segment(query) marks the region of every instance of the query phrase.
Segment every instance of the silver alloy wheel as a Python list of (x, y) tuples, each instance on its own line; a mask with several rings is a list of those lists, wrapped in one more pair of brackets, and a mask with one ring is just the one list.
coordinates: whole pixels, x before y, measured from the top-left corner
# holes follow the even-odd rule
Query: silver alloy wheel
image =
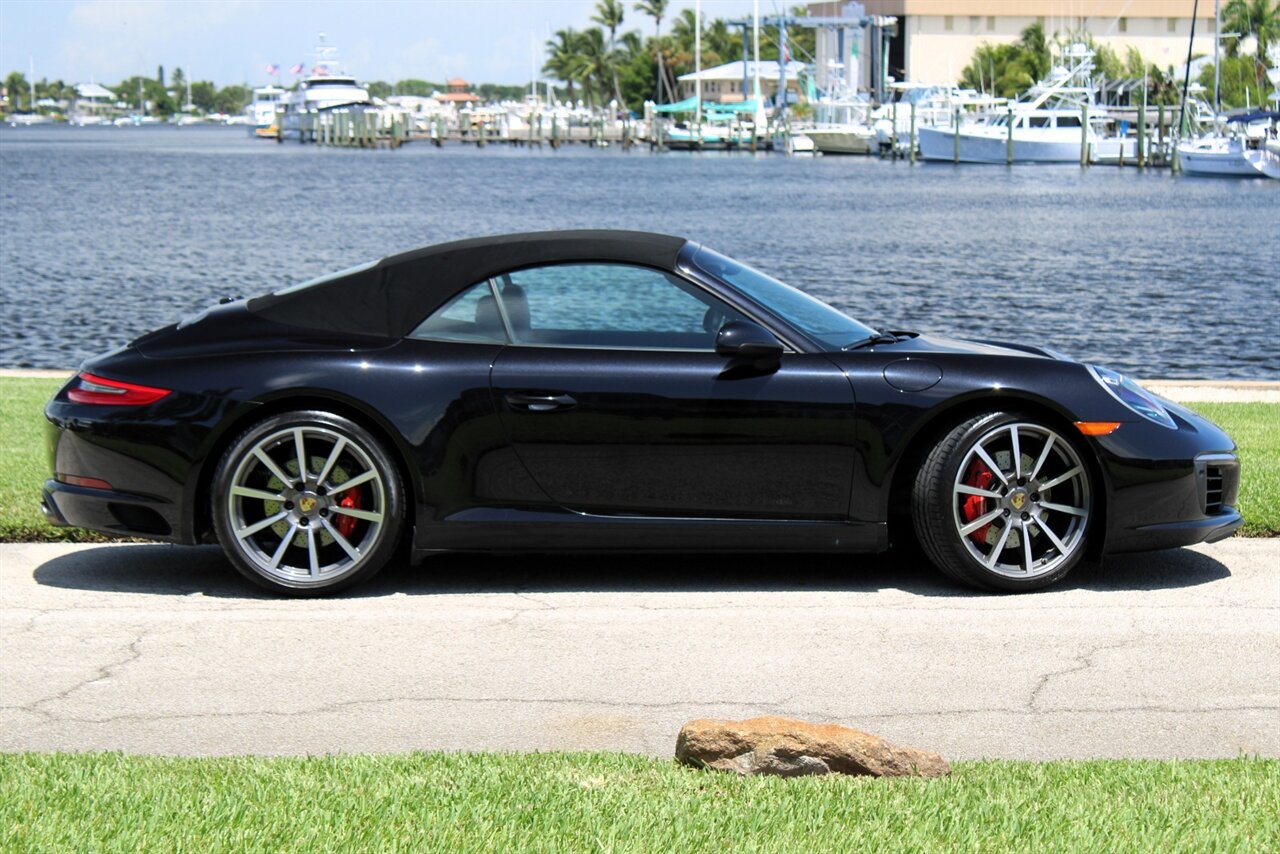
[(1057, 433), (1039, 424), (1020, 422), (1000, 425), (983, 434), (968, 450), (957, 472), (952, 491), (952, 514), (958, 534), (969, 554), (987, 570), (1014, 579), (1029, 579), (1052, 573), (1083, 546), (1091, 506), (1088, 473), (1073, 446)]
[(238, 550), (265, 576), (292, 587), (327, 586), (354, 572), (377, 545), (384, 531), (387, 503), (385, 481), (368, 451), (340, 431), (324, 426), (292, 426), (273, 432), (253, 444), (238, 460), (225, 499), (228, 518)]

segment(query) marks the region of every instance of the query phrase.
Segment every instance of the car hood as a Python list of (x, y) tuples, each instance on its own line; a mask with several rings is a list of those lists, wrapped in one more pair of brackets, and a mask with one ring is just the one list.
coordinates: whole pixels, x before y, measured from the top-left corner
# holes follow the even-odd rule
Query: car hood
[(1077, 361), (1066, 355), (1049, 347), (1009, 342), (983, 341), (925, 334), (914, 334), (909, 338), (885, 347), (885, 352), (906, 353), (913, 355), (944, 354), (1016, 357), (1020, 358), (1033, 357), (1064, 361)]

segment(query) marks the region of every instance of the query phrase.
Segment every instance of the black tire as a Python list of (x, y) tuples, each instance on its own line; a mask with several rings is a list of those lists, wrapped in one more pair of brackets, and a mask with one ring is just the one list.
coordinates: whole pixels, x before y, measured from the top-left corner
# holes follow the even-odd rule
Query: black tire
[(240, 573), (263, 588), (295, 597), (323, 596), (368, 580), (392, 559), (401, 538), (405, 500), (399, 470), (382, 442), (358, 423), (333, 413), (311, 410), (279, 413), (246, 429), (223, 454), (215, 473), (211, 496), (214, 530), (226, 556)]
[(994, 412), (970, 418), (947, 432), (924, 460), (916, 474), (912, 494), (912, 519), (917, 538), (927, 557), (944, 573), (963, 584), (987, 590), (1028, 591), (1051, 586), (1066, 576), (1084, 557), (1096, 514), (1092, 478), (1086, 450), (1071, 433), (1034, 416), (1010, 412)]

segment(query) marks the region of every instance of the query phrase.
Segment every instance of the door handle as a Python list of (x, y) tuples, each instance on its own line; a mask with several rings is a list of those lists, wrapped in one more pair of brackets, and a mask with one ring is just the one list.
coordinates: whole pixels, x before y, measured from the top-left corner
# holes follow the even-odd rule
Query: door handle
[(570, 408), (576, 405), (576, 400), (567, 394), (545, 394), (518, 392), (506, 394), (507, 403), (514, 408), (532, 412), (546, 412)]

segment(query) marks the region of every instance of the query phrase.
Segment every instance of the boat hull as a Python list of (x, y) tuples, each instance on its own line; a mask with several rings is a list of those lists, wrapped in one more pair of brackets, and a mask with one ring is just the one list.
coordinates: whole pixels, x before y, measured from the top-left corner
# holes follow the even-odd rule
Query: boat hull
[(1260, 175), (1268, 175), (1267, 169), (1280, 170), (1280, 159), (1265, 157), (1266, 151), (1245, 150), (1233, 140), (1227, 145), (1213, 142), (1203, 143), (1184, 143), (1178, 147), (1178, 160), (1185, 175), (1220, 175), (1237, 178), (1256, 178)]
[(840, 154), (861, 155), (870, 154), (877, 143), (874, 132), (869, 131), (807, 129), (804, 133), (812, 141), (814, 149), (825, 154)]
[[(1032, 140), (1020, 138), (1015, 131), (1013, 143), (1013, 162), (1055, 163), (1081, 162), (1081, 143), (1078, 134), (1073, 141), (1064, 139), (1042, 139)], [(959, 162), (1002, 164), (1008, 162), (1008, 140), (1004, 133), (985, 135), (968, 131), (962, 127), (959, 133)], [(926, 160), (955, 161), (955, 132), (950, 128), (921, 127), (917, 129), (917, 139), (921, 157)]]

